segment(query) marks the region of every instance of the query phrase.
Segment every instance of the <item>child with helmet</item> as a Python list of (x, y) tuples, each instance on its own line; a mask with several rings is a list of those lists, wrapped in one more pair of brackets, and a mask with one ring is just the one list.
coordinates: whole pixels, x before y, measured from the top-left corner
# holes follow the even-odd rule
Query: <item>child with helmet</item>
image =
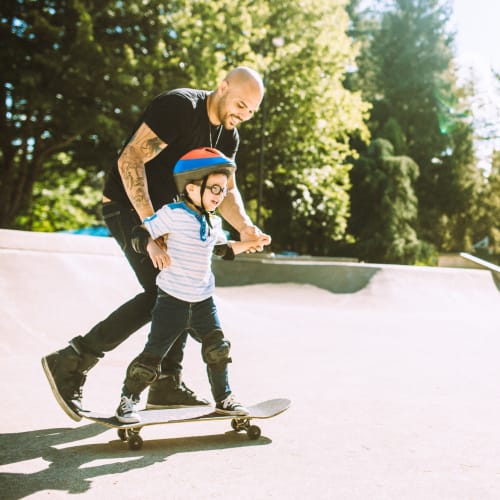
[[(234, 255), (247, 251), (256, 246), (269, 245), (270, 239), (266, 234), (249, 241), (228, 241), (222, 227), (222, 221), (214, 212), (222, 202), (226, 193), (228, 177), (234, 174), (236, 167), (233, 162), (218, 150), (206, 147), (193, 150), (179, 159), (173, 170), (174, 178), (180, 197), (178, 201), (166, 205), (143, 221), (143, 225), (134, 229), (132, 243), (136, 252), (148, 254), (156, 268), (160, 269), (157, 279), (158, 295), (152, 314), (151, 330), (143, 352), (132, 361), (127, 369), (116, 417), (123, 423), (140, 423), (140, 416), (137, 410), (141, 392), (159, 377), (161, 360), (181, 334), (187, 330), (202, 346), (202, 357), (207, 366), (207, 373), (217, 413), (233, 415), (247, 415), (248, 411), (236, 398), (229, 385), (227, 364), (231, 362), (230, 353), (230, 341), (224, 336), (213, 299), (214, 279), (211, 264), (213, 252), (225, 259), (233, 259)], [(155, 240), (168, 237), (168, 253)]]

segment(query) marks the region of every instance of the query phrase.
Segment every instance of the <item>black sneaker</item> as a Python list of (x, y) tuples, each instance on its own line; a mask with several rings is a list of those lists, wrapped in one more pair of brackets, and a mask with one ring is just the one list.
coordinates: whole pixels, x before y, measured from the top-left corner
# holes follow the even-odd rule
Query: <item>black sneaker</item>
[(86, 379), (86, 374), (89, 369), (97, 363), (98, 358), (87, 355), (80, 355), (71, 344), (67, 348), (57, 351), (42, 358), (42, 366), (56, 400), (66, 414), (72, 419), (76, 421), (80, 421), (82, 417), (78, 414), (82, 409), (82, 388)]
[(141, 422), (141, 418), (139, 414), (137, 409), (137, 405), (139, 402), (139, 398), (129, 397), (122, 395), (120, 401), (119, 405), (115, 413), (117, 419), (122, 423), (128, 424), (131, 423), (137, 423)]
[(184, 407), (206, 405), (211, 404), (207, 400), (199, 397), (182, 382), (180, 375), (160, 375), (159, 379), (150, 386), (146, 408), (150, 409)]
[(249, 415), (249, 410), (236, 400), (235, 396), (231, 392), (231, 394), (221, 401), (216, 403), (215, 412), (220, 414), (233, 415), (240, 415), (242, 416)]

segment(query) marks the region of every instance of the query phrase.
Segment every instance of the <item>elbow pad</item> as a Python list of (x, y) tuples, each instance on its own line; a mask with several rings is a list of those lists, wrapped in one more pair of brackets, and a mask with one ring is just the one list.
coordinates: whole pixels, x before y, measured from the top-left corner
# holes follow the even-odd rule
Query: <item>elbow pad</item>
[(215, 245), (213, 253), (218, 256), (223, 258), (225, 260), (234, 260), (235, 256), (234, 252), (232, 248), (229, 244), (221, 244), (219, 245)]
[(148, 231), (142, 226), (137, 226), (133, 227), (131, 234), (131, 242), (133, 250), (138, 253), (143, 254), (147, 254), (147, 245), (149, 241), (150, 236)]

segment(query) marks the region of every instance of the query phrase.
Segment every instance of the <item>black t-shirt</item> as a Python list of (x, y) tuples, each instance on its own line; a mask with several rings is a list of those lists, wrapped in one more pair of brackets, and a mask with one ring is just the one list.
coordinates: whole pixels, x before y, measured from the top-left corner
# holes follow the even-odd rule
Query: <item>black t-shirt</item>
[[(176, 197), (177, 193), (172, 173), (175, 164), (179, 158), (194, 148), (213, 146), (229, 157), (235, 156), (239, 145), (239, 135), (237, 129), (227, 130), (221, 126), (219, 135), (219, 128), (210, 125), (207, 112), (207, 101), (208, 91), (184, 88), (172, 90), (161, 94), (152, 101), (142, 115), (128, 140), (131, 138), (141, 123), (145, 122), (168, 146), (154, 158), (145, 164), (149, 194), (155, 211), (171, 201)], [(104, 189), (104, 195), (110, 199), (124, 206), (133, 207), (126, 193), (116, 163), (108, 173)]]

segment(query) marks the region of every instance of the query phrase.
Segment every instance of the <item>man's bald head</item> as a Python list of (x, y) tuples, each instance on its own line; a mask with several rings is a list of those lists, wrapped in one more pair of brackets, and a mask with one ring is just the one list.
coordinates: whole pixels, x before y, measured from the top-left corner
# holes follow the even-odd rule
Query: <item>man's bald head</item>
[(207, 107), (209, 118), (212, 124), (216, 125), (222, 123), (226, 129), (233, 129), (240, 123), (250, 119), (258, 109), (262, 101), (264, 94), (264, 87), (262, 79), (256, 71), (242, 65), (231, 70), (211, 95)]
[(226, 81), (233, 85), (245, 87), (245, 86), (252, 87), (261, 94), (262, 99), (264, 92), (264, 85), (261, 77), (258, 72), (252, 69), (245, 66), (240, 66), (235, 68), (228, 73), (225, 78)]

